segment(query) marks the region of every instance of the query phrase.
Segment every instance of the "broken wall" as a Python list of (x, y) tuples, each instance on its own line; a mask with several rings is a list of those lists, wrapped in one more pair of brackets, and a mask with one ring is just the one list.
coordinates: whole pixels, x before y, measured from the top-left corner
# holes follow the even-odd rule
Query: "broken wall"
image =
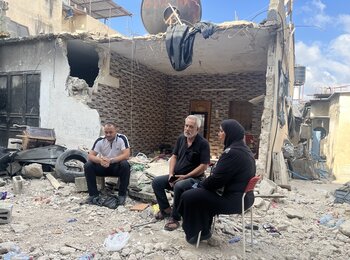
[[(101, 118), (101, 124), (111, 120), (117, 124), (120, 132), (127, 136), (131, 145), (133, 156), (140, 152), (147, 154), (157, 150), (164, 139), (166, 133), (165, 122), (168, 105), (166, 102), (166, 89), (167, 79), (166, 75), (150, 69), (145, 66), (138, 64), (133, 65), (130, 60), (112, 52), (110, 59), (110, 75), (119, 79), (119, 87), (115, 88), (104, 84), (99, 84), (89, 103), (90, 107), (97, 110)], [(132, 72), (137, 69), (137, 74)]]
[[(284, 1), (278, 0), (271, 0), (269, 5), (268, 22), (275, 24), (277, 30), (275, 35), (271, 32), (268, 54), (268, 61), (266, 79), (266, 95), (264, 105), (264, 110), (262, 118), (259, 153), (259, 159), (257, 163), (257, 173), (267, 178), (274, 179), (272, 167), (273, 163), (278, 164), (284, 164), (284, 161), (277, 161), (273, 159), (281, 152), (284, 139), (288, 139), (288, 124), (287, 120), (288, 110), (291, 105), (290, 101), (294, 80), (294, 71), (290, 68), (294, 66), (294, 39), (293, 28), (286, 24), (287, 20), (285, 10)], [(286, 184), (288, 176), (280, 176), (274, 175), (279, 178), (279, 184)], [(285, 165), (274, 165), (275, 170), (277, 168), (281, 169)]]
[(56, 143), (65, 145), (69, 148), (77, 148), (77, 146), (86, 146), (91, 147), (93, 141), (100, 135), (100, 125), (99, 116), (97, 112), (73, 97), (70, 97), (66, 85), (66, 81), (69, 74), (69, 67), (66, 55), (66, 43), (61, 39), (53, 37), (49, 38), (43, 35), (43, 38), (23, 41), (17, 40), (0, 45), (0, 72), (3, 73), (31, 71), (40, 73), (41, 77), (40, 90), (40, 127), (47, 128), (54, 128), (56, 135)]

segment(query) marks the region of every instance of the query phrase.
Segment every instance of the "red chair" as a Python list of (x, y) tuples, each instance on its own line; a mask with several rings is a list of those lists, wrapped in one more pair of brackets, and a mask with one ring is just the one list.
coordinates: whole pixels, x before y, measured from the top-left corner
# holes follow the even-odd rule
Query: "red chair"
[[(254, 189), (256, 185), (260, 179), (260, 176), (253, 176), (249, 181), (246, 187), (242, 197), (242, 210), (241, 214), (242, 218), (242, 229), (243, 235), (242, 233), (243, 239), (243, 257), (245, 260), (246, 256), (246, 246), (245, 227), (245, 211), (251, 210), (250, 211), (250, 217), (251, 241), (251, 245), (253, 245), (253, 205), (245, 210), (243, 209), (245, 208), (244, 199), (247, 193), (254, 190)], [(201, 230), (198, 235), (198, 237), (196, 247), (198, 248), (200, 240), (201, 234)], [(212, 230), (214, 230), (215, 221), (215, 217), (213, 221), (213, 226)]]

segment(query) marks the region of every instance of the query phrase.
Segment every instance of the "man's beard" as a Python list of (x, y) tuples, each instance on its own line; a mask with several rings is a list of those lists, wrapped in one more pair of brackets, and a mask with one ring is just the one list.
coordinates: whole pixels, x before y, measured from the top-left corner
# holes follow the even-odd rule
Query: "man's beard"
[(193, 134), (184, 132), (184, 136), (187, 138), (191, 138), (195, 137), (196, 133), (191, 133)]

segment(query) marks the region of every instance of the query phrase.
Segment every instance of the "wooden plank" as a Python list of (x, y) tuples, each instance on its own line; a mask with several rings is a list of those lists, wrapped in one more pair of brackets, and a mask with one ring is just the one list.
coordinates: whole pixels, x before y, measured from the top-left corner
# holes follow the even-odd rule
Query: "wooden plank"
[(148, 207), (149, 205), (150, 204), (142, 203), (138, 203), (140, 204), (135, 204), (134, 206), (130, 208), (130, 210), (137, 211), (142, 211)]
[(53, 174), (48, 173), (47, 172), (46, 177), (54, 188), (57, 189), (61, 188), (62, 187), (61, 185), (54, 176), (51, 175)]
[(285, 160), (284, 159), (282, 151), (278, 152), (280, 153), (273, 153), (273, 162), (272, 166), (273, 172), (273, 179), (275, 183), (279, 185), (279, 186), (284, 185), (284, 186), (289, 185), (289, 177), (287, 169)]

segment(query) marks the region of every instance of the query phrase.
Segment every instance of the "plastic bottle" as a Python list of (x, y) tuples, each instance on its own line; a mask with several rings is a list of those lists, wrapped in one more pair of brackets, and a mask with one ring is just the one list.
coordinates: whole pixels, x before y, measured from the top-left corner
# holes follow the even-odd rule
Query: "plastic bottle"
[(95, 254), (93, 253), (86, 253), (84, 254), (77, 259), (79, 260), (90, 260), (94, 259)]

